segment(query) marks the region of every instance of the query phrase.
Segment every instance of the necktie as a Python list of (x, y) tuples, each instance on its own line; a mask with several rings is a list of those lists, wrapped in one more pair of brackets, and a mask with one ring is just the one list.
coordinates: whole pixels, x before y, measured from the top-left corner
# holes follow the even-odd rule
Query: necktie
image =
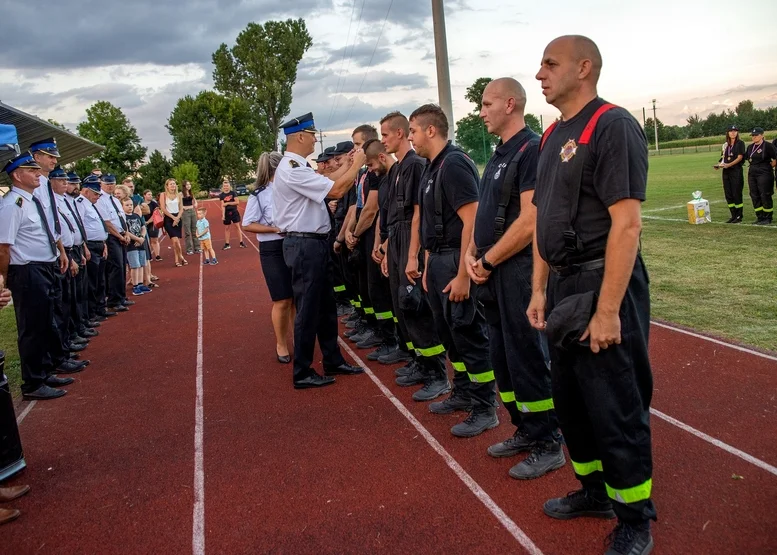
[(83, 242), (87, 240), (86, 233), (83, 224), (77, 211), (73, 207), (71, 203), (66, 200), (65, 202), (74, 218), (77, 226), (82, 237)]
[(111, 203), (114, 208), (119, 219), (121, 224), (122, 230), (126, 232), (127, 230), (127, 223), (122, 214), (117, 207), (115, 198), (112, 195), (110, 198)]
[(50, 181), (47, 180), (47, 188), (49, 197), (51, 204), (51, 208), (53, 216), (54, 226), (55, 231), (57, 234), (61, 234), (61, 226), (59, 218), (57, 212), (55, 200), (52, 188)]
[(105, 232), (108, 233), (108, 229), (105, 223), (105, 222), (100, 214), (98, 209), (97, 209), (96, 205), (90, 202), (91, 205), (97, 214), (98, 216), (99, 221), (100, 221)]
[(75, 229), (66, 216), (62, 211), (58, 208), (59, 213), (62, 217), (67, 225), (69, 230), (70, 230), (71, 234), (75, 234)]
[(47, 219), (42, 205), (38, 199), (33, 196), (33, 201), (41, 218), (44, 228), (46, 232), (53, 255), (57, 256), (58, 251), (56, 243), (49, 227)]

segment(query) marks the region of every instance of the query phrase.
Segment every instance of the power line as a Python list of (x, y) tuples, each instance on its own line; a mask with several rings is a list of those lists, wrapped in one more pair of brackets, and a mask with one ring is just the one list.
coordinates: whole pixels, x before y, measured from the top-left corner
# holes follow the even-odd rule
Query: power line
[[(348, 56), (345, 71), (341, 73), (343, 78), (342, 83), (342, 88), (340, 91), (344, 90), (347, 79), (347, 73), (350, 67), (350, 65), (359, 37), (360, 26), (362, 19), (366, 0), (363, 0), (355, 34), (354, 42), (352, 45), (351, 54)], [(338, 91), (336, 89), (335, 96), (335, 103), (333, 113), (333, 118), (335, 113), (336, 114), (339, 101)], [(346, 49), (347, 51), (347, 44)]]
[(350, 38), (350, 33), (357, 0), (354, 0), (351, 13), (346, 41), (343, 51), (343, 55), (341, 61), (341, 68), (338, 77), (338, 81), (336, 87), (335, 94), (333, 97), (332, 106), (330, 112), (329, 118), (326, 126), (328, 127), (334, 114), (337, 95), (340, 85), (343, 73), (342, 73), (348, 49), (348, 45)]
[(345, 120), (346, 122), (351, 113), (357, 99), (361, 91), (367, 76), (371, 69), (374, 57), (387, 21), (394, 0), (391, 0), (388, 8), (371, 56), (367, 69), (365, 72), (358, 90), (352, 102), (346, 117)]

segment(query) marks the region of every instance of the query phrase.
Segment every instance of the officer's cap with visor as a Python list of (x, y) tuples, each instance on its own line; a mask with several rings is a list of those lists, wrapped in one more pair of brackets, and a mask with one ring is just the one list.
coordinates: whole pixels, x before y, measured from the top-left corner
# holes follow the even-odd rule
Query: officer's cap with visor
[(67, 172), (65, 170), (58, 166), (51, 171), (48, 176), (49, 180), (56, 179), (61, 179), (68, 180)]
[(43, 152), (50, 155), (58, 158), (61, 156), (58, 150), (55, 138), (49, 138), (43, 140), (34, 142), (30, 145), (29, 149), (30, 153)]
[(80, 184), (81, 180), (79, 176), (74, 172), (68, 172), (67, 175), (68, 183), (71, 184)]
[(30, 152), (24, 152), (9, 161), (2, 170), (9, 175), (14, 171), (21, 168), (41, 169), (40, 165), (35, 160)]
[(305, 132), (314, 134), (317, 133), (314, 122), (313, 115), (311, 112), (306, 114), (292, 119), (280, 125), (281, 128), (286, 136), (300, 132)]
[(751, 133), (751, 136), (762, 136), (764, 133), (764, 129), (760, 127), (757, 127), (753, 129)]
[[(333, 157), (331, 153), (330, 151), (329, 153), (329, 148), (327, 148), (318, 156), (315, 160), (317, 164), (320, 163), (328, 161)], [(334, 147), (329, 147), (332, 148)]]
[(354, 149), (354, 143), (351, 141), (346, 141), (342, 142), (338, 142), (332, 155), (336, 156), (340, 155), (347, 154)]
[(82, 188), (91, 190), (99, 193), (101, 190), (100, 181), (100, 177), (93, 174), (91, 174), (85, 178), (82, 183)]
[(105, 174), (100, 178), (103, 183), (110, 184), (116, 184), (116, 179), (115, 175), (111, 174)]

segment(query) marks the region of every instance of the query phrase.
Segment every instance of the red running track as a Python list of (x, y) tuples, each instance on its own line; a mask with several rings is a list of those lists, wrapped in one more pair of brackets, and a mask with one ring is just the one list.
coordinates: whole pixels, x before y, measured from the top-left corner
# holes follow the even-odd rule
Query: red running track
[[(12, 504), (24, 513), (17, 522), (1, 527), (0, 553), (507, 553), (533, 549), (537, 553), (598, 553), (613, 523), (587, 520), (560, 522), (544, 517), (542, 502), (577, 487), (569, 466), (535, 482), (516, 482), (506, 475), (518, 459), (496, 460), (485, 455), (487, 446), (513, 433), (506, 412), (500, 409), (501, 426), (469, 441), (452, 437), (448, 429), (463, 416), (437, 416), (410, 399), (414, 388), (402, 389), (393, 384), (393, 367), (370, 364), (371, 375), (338, 379), (337, 385), (320, 391), (293, 391), (290, 367), (275, 362), (268, 298), (255, 249), (238, 249), (234, 237), (231, 251), (217, 251), (219, 266), (201, 268), (192, 256), (188, 267), (174, 269), (168, 241), (163, 242), (165, 261), (154, 266), (162, 286), (123, 314), (106, 322), (85, 354), (93, 362), (61, 400), (18, 407), (28, 469), (10, 483), (31, 483), (32, 493)], [(680, 423), (653, 416), (654, 495), (660, 521), (653, 527), (657, 553), (774, 553), (777, 545), (777, 361), (653, 325), (650, 347), (655, 376), (654, 409)], [(202, 376), (202, 428), (196, 422), (198, 368)], [(218, 209), (211, 203), (210, 222), (219, 237)], [(198, 456), (194, 439), (201, 429), (203, 449)], [(198, 305), (202, 306), (202, 337), (198, 333)]]

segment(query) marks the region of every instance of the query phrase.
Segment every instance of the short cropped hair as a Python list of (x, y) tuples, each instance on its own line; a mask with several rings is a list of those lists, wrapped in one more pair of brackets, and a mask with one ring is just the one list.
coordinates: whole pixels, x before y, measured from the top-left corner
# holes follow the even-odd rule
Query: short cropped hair
[(434, 126), (440, 134), (446, 137), (448, 136), (449, 126), (447, 117), (440, 106), (435, 104), (426, 104), (416, 109), (411, 115), (409, 119), (411, 120), (419, 120), (425, 125)]
[(374, 159), (382, 153), (384, 154), (386, 153), (386, 149), (382, 142), (376, 139), (369, 139), (363, 146), (364, 153), (368, 160), (370, 159)]
[(398, 111), (387, 113), (380, 121), (381, 126), (388, 121), (390, 130), (402, 129), (406, 138), (409, 134), (409, 125), (408, 118)]
[(371, 139), (378, 139), (379, 135), (375, 127), (369, 124), (361, 125), (354, 129), (352, 136), (357, 133), (361, 133), (365, 141), (365, 142)]

